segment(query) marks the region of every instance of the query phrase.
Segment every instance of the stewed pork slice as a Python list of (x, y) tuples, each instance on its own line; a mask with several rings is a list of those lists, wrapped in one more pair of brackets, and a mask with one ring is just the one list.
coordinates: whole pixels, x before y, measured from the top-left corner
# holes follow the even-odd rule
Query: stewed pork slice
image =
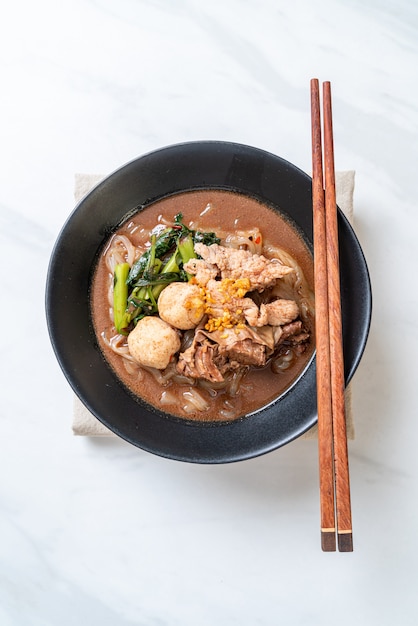
[(267, 304), (261, 304), (260, 309), (260, 314), (263, 318), (266, 317), (266, 324), (273, 326), (282, 326), (295, 320), (299, 315), (299, 308), (297, 304), (294, 300), (281, 299), (277, 299)]
[(294, 271), (293, 268), (284, 265), (277, 259), (268, 259), (262, 255), (254, 254), (246, 250), (225, 247), (217, 244), (213, 244), (209, 246), (202, 243), (195, 243), (195, 251), (208, 265), (198, 264), (194, 260), (185, 264), (185, 270), (192, 274), (196, 273), (196, 266), (203, 274), (203, 267), (206, 267), (207, 271), (214, 272), (214, 267), (217, 267), (221, 278), (231, 278), (235, 280), (244, 276), (249, 278), (250, 282), (250, 290), (256, 290), (260, 292), (275, 284), (277, 280)]
[(281, 327), (282, 331), (282, 335), (279, 341), (290, 340), (294, 344), (299, 344), (308, 340), (310, 335), (304, 328), (301, 320), (297, 320), (287, 324), (286, 324)]
[(197, 283), (202, 286), (206, 286), (210, 279), (214, 279), (218, 276), (219, 270), (216, 266), (211, 264), (207, 262), (202, 259), (193, 258), (184, 264), (184, 268), (188, 273), (194, 275)]
[(274, 337), (276, 349), (285, 344), (292, 347), (295, 352), (300, 354), (305, 351), (310, 335), (305, 329), (301, 320), (296, 320), (282, 326), (273, 327), (274, 329)]
[(272, 353), (274, 349), (274, 339), (272, 326), (254, 330), (246, 326), (242, 328), (225, 329), (209, 332), (202, 329), (197, 330), (192, 345), (178, 356), (177, 371), (182, 374), (194, 378), (206, 379), (213, 382), (222, 382), (226, 372), (254, 365), (259, 367), (265, 365), (267, 359)]
[(218, 351), (220, 356), (226, 356), (227, 360), (226, 364), (230, 365), (236, 362), (242, 365), (252, 365), (257, 367), (261, 367), (265, 365), (268, 357), (274, 352), (274, 336), (272, 327), (265, 326), (257, 329), (246, 326), (241, 329), (227, 329), (220, 331), (215, 331), (209, 336), (218, 343)]
[(250, 287), (250, 281), (247, 278), (235, 280), (231, 279), (213, 280), (209, 280), (206, 286), (206, 290), (207, 312), (209, 316), (208, 328), (213, 330), (219, 327), (230, 327), (234, 325), (247, 323), (251, 326), (259, 327), (267, 325), (267, 310), (261, 311), (254, 301), (249, 297), (244, 297)]
[(251, 297), (243, 297), (250, 287), (249, 279), (239, 279), (235, 281), (231, 279), (214, 280), (210, 279), (206, 286), (206, 296), (209, 303), (207, 311), (211, 317), (217, 320), (223, 319), (231, 324), (245, 322), (254, 327), (273, 326), (281, 326), (295, 320), (299, 315), (299, 308), (296, 302), (292, 300), (278, 299), (266, 304), (261, 304), (260, 309)]
[(204, 379), (213, 382), (222, 382), (224, 378), (220, 370), (226, 361), (226, 357), (220, 358), (217, 344), (209, 341), (205, 335), (196, 333), (193, 343), (189, 348), (180, 354), (176, 367), (177, 372), (182, 375), (196, 379)]

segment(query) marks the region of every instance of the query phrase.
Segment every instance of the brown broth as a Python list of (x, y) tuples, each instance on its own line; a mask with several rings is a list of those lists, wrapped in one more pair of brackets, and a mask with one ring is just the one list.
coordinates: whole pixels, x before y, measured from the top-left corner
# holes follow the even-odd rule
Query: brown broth
[[(238, 193), (221, 190), (200, 190), (177, 194), (158, 201), (130, 217), (116, 232), (128, 236), (134, 245), (142, 247), (149, 237), (149, 232), (163, 217), (165, 221), (172, 222), (176, 214), (182, 212), (184, 224), (192, 224), (193, 228), (208, 231), (215, 231), (220, 237), (223, 233), (260, 228), (264, 243), (283, 248), (298, 262), (311, 289), (313, 284), (313, 266), (311, 254), (303, 240), (291, 224), (266, 205), (257, 200)], [(186, 414), (181, 407), (181, 393), (189, 388), (172, 383), (169, 388), (161, 386), (149, 372), (144, 371), (140, 382), (135, 374), (130, 374), (126, 371), (121, 358), (106, 345), (101, 336), (104, 331), (110, 332), (112, 327), (109, 317), (109, 307), (107, 299), (109, 280), (109, 273), (102, 256), (97, 265), (92, 286), (91, 301), (93, 322), (100, 346), (106, 359), (117, 375), (133, 394), (140, 397), (158, 409), (188, 419), (203, 421), (224, 421), (225, 417), (219, 414), (226, 396), (222, 392), (212, 398), (208, 391), (199, 387), (199, 394), (210, 400), (209, 411)], [(261, 369), (250, 368), (238, 395), (228, 399), (234, 403), (236, 414), (233, 419), (253, 412), (271, 402), (288, 388), (305, 367), (313, 352), (313, 338), (304, 354), (299, 356), (296, 363), (286, 371), (278, 374), (273, 373), (268, 365)], [(176, 403), (170, 406), (158, 407), (158, 400), (165, 389), (178, 395)], [(210, 204), (210, 210), (205, 210)]]

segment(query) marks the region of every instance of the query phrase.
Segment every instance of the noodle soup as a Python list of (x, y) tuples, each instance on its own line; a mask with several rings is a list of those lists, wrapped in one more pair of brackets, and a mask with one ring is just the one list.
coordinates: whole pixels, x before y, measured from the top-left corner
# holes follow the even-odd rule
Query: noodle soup
[[(91, 289), (91, 306), (93, 322), (98, 341), (105, 358), (123, 383), (131, 392), (157, 409), (189, 420), (210, 421), (229, 421), (258, 410), (282, 394), (302, 372), (312, 355), (314, 347), (313, 259), (305, 243), (290, 223), (269, 207), (242, 194), (220, 190), (200, 190), (181, 193), (160, 200), (133, 215), (111, 236), (98, 260)], [(184, 225), (185, 233), (211, 233), (214, 237), (208, 242), (194, 240), (194, 254), (186, 263), (179, 251), (179, 242), (158, 259), (155, 253), (155, 239)], [(117, 281), (117, 271), (125, 268), (129, 278), (141, 262), (145, 258), (149, 286), (145, 287), (145, 273), (133, 280), (126, 310), (119, 311), (116, 291), (127, 281)], [(173, 262), (178, 273), (163, 270)], [(186, 291), (191, 294), (186, 299), (181, 295)], [(164, 332), (158, 340), (161, 327)]]

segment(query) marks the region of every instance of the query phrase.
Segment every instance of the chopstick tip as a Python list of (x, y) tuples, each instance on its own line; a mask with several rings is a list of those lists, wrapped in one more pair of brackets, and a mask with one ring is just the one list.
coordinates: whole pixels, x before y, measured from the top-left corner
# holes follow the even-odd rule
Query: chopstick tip
[(336, 551), (336, 545), (335, 530), (321, 530), (321, 547), (324, 552), (332, 552)]
[(340, 552), (353, 552), (353, 541), (352, 532), (345, 532), (343, 533), (338, 533), (338, 548)]

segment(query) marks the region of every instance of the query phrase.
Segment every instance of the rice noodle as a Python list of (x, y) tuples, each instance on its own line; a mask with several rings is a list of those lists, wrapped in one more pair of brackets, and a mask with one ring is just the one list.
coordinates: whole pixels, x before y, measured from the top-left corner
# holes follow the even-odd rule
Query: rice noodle
[(224, 242), (225, 247), (229, 247), (239, 249), (244, 249), (254, 254), (262, 254), (263, 247), (261, 234), (259, 228), (256, 228), (246, 231), (239, 230), (234, 233), (230, 233), (225, 237)]
[(171, 392), (164, 390), (160, 397), (159, 401), (162, 406), (165, 406), (175, 404), (177, 400), (175, 395)]
[(226, 419), (232, 419), (236, 416), (237, 412), (236, 408), (230, 401), (226, 400), (223, 403), (223, 407), (225, 407), (220, 410), (220, 414)]
[(206, 390), (213, 399), (218, 395), (220, 391), (224, 390), (228, 386), (228, 381), (226, 380), (219, 382), (212, 382), (204, 379), (198, 380), (198, 386)]
[(104, 342), (114, 353), (119, 355), (130, 361), (135, 362), (132, 356), (130, 355), (129, 350), (127, 343), (126, 337), (120, 334), (116, 334), (109, 339), (104, 331), (101, 335)]
[(173, 383), (175, 383), (179, 385), (193, 385), (191, 386), (197, 385), (197, 380), (178, 374), (174, 374), (171, 379)]
[(123, 357), (123, 363), (126, 371), (131, 375), (135, 375), (137, 381), (142, 381), (144, 378), (144, 373), (140, 366), (138, 364), (131, 360), (129, 360)]
[(206, 388), (211, 388), (215, 390), (221, 390), (226, 388), (229, 383), (229, 379), (225, 377), (225, 380), (217, 382), (212, 382), (204, 379), (200, 380), (199, 381), (199, 386)]
[(112, 274), (109, 274), (109, 285), (108, 289), (107, 296), (108, 303), (111, 309), (111, 319), (112, 323), (114, 321), (113, 312), (113, 279)]
[(145, 366), (141, 366), (143, 370), (149, 372), (156, 381), (156, 382), (162, 386), (164, 386), (168, 384), (168, 378), (164, 377), (163, 372), (155, 368)]
[(271, 361), (271, 367), (273, 372), (278, 373), (285, 371), (291, 366), (295, 358), (294, 351), (289, 349), (286, 353), (278, 356)]
[(188, 390), (183, 392), (182, 395), (186, 402), (183, 406), (183, 410), (187, 413), (191, 413), (197, 410), (200, 411), (207, 411), (209, 408), (209, 403), (200, 395), (196, 389), (191, 388)]
[(243, 368), (235, 372), (234, 372), (231, 378), (231, 383), (230, 383), (228, 391), (229, 395), (233, 397), (237, 395), (239, 392), (240, 385), (242, 380), (248, 372), (248, 368)]
[(137, 250), (128, 237), (124, 235), (118, 234), (113, 237), (107, 250), (105, 253), (105, 259), (108, 270), (113, 274), (115, 266), (120, 263), (128, 262), (132, 267), (137, 255)]
[(293, 268), (294, 272), (285, 275), (273, 289), (272, 292), (276, 297), (291, 299), (295, 299), (300, 309), (302, 319), (306, 321), (309, 316), (313, 317), (315, 309), (314, 298), (314, 294), (310, 288), (301, 268), (295, 259), (287, 252), (281, 248), (270, 245), (266, 245), (265, 250), (265, 255), (269, 258), (276, 259), (283, 264)]
[(156, 380), (162, 385), (166, 385), (172, 382), (179, 384), (187, 384), (192, 386), (196, 385), (196, 380), (177, 373), (176, 366), (176, 361), (174, 358), (165, 370), (161, 371), (154, 368), (143, 367), (153, 375)]

